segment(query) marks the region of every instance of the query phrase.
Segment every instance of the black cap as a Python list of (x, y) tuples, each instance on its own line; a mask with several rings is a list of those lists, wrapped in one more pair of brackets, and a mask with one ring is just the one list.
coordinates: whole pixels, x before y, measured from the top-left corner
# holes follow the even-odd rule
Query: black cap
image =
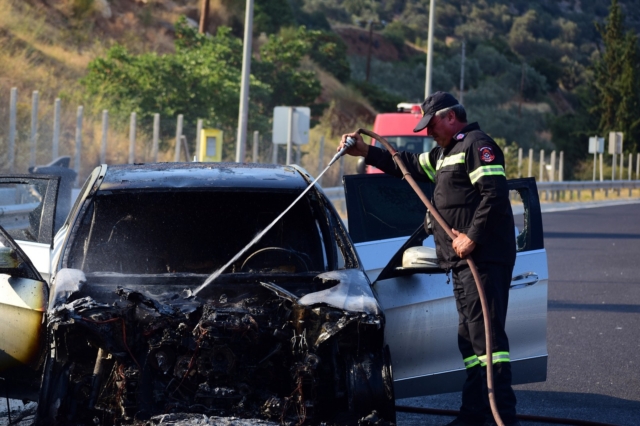
[(438, 91), (427, 97), (421, 106), (423, 116), (413, 131), (418, 132), (426, 128), (436, 112), (459, 104), (459, 102), (450, 94), (446, 92)]

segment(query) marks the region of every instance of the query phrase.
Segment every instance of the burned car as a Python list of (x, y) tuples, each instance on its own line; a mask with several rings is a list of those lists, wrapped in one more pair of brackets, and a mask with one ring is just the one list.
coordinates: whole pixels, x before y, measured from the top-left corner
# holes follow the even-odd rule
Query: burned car
[[(396, 421), (389, 350), (384, 341), (385, 318), (344, 225), (321, 190), (313, 187), (253, 245), (246, 245), (286, 210), (307, 187), (312, 179), (296, 166), (280, 166), (215, 163), (175, 163), (139, 165), (99, 166), (88, 179), (52, 243), (56, 180), (25, 176), (13, 181), (7, 179), (2, 189), (31, 197), (32, 211), (1, 221), (0, 272), (2, 323), (0, 327), (0, 364), (3, 392), (14, 398), (38, 399), (37, 424), (131, 424), (169, 413), (199, 413), (209, 416), (232, 416), (291, 424), (350, 424), (371, 413), (389, 422)], [(42, 277), (51, 274), (49, 286)]]

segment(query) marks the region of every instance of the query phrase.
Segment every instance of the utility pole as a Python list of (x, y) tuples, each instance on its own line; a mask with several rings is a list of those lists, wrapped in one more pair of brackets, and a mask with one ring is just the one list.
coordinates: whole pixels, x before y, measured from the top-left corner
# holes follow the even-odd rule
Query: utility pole
[(430, 0), (429, 18), (427, 55), (425, 87), (425, 98), (431, 94), (432, 69), (433, 49), (433, 35), (435, 19), (435, 0)]
[(464, 78), (464, 73), (465, 55), (465, 51), (466, 43), (464, 39), (462, 42), (461, 62), (460, 81), (459, 103), (463, 105)]
[(205, 34), (208, 26), (209, 4), (209, 0), (202, 0), (201, 6), (201, 10), (199, 26), (199, 33), (201, 34)]
[(246, 0), (246, 10), (245, 21), (243, 58), (241, 82), (240, 102), (237, 137), (236, 162), (243, 162), (245, 158), (246, 142), (246, 130), (248, 118), (249, 79), (251, 64), (252, 42), (253, 10), (253, 0)]
[(518, 117), (521, 118), (521, 112), (523, 100), (523, 96), (525, 76), (525, 71), (524, 62), (523, 60), (521, 67), (521, 74), (520, 91), (520, 95), (518, 113)]
[(370, 20), (368, 21), (369, 25), (369, 31), (368, 50), (366, 68), (366, 82), (369, 82), (370, 76), (370, 66), (372, 50), (372, 36), (373, 22), (374, 21)]

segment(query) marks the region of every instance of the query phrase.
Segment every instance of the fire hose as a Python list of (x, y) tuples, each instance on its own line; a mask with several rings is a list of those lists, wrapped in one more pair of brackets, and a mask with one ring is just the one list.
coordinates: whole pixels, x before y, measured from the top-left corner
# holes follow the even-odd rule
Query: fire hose
[[(488, 394), (491, 410), (495, 421), (498, 426), (505, 426), (498, 412), (494, 389), (492, 353), (493, 354), (492, 334), (490, 318), (488, 314), (486, 295), (482, 284), (480, 280), (477, 268), (472, 258), (469, 255), (466, 259), (475, 281), (481, 303), (485, 330), (487, 361), (487, 382)], [(430, 202), (406, 168), (399, 156), (397, 151), (392, 147), (386, 139), (369, 130), (360, 128), (357, 133), (366, 135), (380, 142), (389, 152), (392, 156), (394, 161), (401, 171), (405, 180), (407, 181), (427, 208), (432, 216), (452, 240), (456, 238), (451, 229), (443, 218)]]

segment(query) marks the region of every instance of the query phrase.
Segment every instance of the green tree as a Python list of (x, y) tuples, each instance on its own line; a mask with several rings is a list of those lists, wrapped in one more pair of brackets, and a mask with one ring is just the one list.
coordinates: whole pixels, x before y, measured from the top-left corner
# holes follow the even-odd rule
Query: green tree
[(288, 0), (255, 0), (254, 20), (255, 30), (258, 34), (262, 32), (269, 34), (277, 33), (282, 27), (286, 27), (294, 25), (294, 16), (292, 8)]
[[(115, 46), (108, 51), (106, 57), (93, 60), (89, 65), (88, 73), (83, 82), (96, 107), (110, 109), (115, 117), (124, 122), (132, 111), (137, 112), (141, 127), (152, 122), (151, 118), (155, 112), (165, 117), (174, 117), (182, 113), (186, 123), (195, 123), (198, 118), (204, 119), (207, 125), (220, 126), (225, 132), (227, 142), (233, 139), (237, 123), (242, 49), (242, 40), (232, 36), (230, 28), (220, 27), (215, 36), (201, 35), (181, 18), (176, 25), (175, 53), (163, 55), (153, 53), (131, 54), (123, 46)], [(312, 36), (303, 27), (276, 35), (271, 35), (267, 43), (262, 46), (260, 59), (253, 58), (250, 85), (251, 100), (249, 114), (249, 128), (268, 134), (271, 129), (270, 121), (273, 107), (277, 105), (309, 105), (318, 116), (322, 112), (315, 102), (321, 91), (321, 86), (314, 72), (301, 69), (301, 60), (313, 48)], [(196, 140), (192, 125), (184, 128), (190, 142)], [(224, 156), (230, 159), (233, 149), (232, 144), (225, 144)]]
[(631, 32), (624, 33), (623, 16), (617, 0), (612, 0), (608, 18), (604, 26), (597, 24), (597, 29), (602, 37), (604, 50), (594, 62), (592, 68), (594, 75), (591, 84), (594, 94), (590, 111), (594, 116), (599, 118), (599, 130), (602, 135), (612, 131), (624, 131), (625, 140), (633, 143), (632, 151), (637, 151), (640, 135), (640, 72), (638, 58), (637, 36)]

